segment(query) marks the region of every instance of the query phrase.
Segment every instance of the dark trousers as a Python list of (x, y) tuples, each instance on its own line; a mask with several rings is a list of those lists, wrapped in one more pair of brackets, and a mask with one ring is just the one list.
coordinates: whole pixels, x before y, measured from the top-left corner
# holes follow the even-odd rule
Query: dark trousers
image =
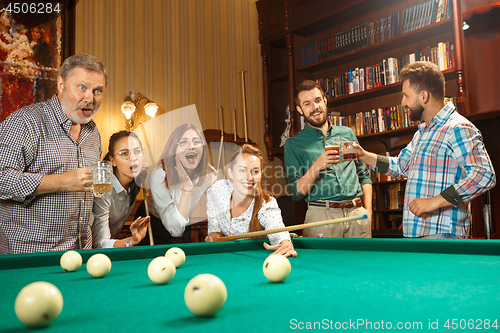
[[(150, 215), (150, 223), (152, 230), (154, 243), (155, 245), (166, 244), (184, 243), (188, 243), (192, 242), (191, 237), (191, 226), (186, 227), (184, 232), (181, 237), (173, 237), (165, 228), (160, 218), (151, 214)], [(135, 220), (140, 216), (146, 216), (144, 200), (139, 206), (135, 214)], [(139, 245), (150, 245), (149, 234), (146, 235)]]

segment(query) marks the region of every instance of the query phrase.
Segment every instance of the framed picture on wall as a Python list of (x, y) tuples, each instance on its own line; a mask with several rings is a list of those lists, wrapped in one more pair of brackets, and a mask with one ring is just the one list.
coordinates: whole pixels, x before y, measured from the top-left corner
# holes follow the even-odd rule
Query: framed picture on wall
[(8, 115), (22, 107), (49, 99), (57, 92), (56, 83), (59, 68), (63, 61), (74, 52), (74, 10), (77, 0), (29, 1), (20, 2), (4, 0), (0, 0), (0, 117), (0, 121), (4, 120)]

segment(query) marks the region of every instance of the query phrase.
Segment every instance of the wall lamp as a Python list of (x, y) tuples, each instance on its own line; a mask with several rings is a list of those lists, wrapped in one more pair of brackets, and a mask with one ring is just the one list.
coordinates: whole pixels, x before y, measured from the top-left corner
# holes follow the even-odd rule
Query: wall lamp
[[(125, 127), (127, 131), (132, 131), (134, 124), (134, 120), (137, 116), (136, 110), (141, 100), (145, 100), (144, 105), (144, 112), (153, 119), (158, 109), (158, 105), (145, 96), (139, 92), (132, 90), (125, 98), (121, 106), (121, 110), (124, 115), (126, 119), (125, 123)], [(139, 123), (143, 119), (139, 118)]]

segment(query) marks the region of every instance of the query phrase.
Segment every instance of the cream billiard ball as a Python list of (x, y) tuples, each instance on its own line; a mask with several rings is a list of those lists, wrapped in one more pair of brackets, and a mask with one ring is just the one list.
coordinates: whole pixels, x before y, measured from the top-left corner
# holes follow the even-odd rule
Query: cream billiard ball
[(15, 301), (15, 313), (19, 320), (24, 324), (31, 327), (42, 327), (46, 326), (59, 316), (63, 307), (63, 298), (61, 293), (57, 287), (50, 283), (41, 281), (32, 283), (24, 287), (19, 293)]
[(191, 312), (198, 316), (213, 316), (222, 308), (226, 301), (227, 297), (227, 291), (225, 286), (221, 279), (214, 275), (210, 274), (200, 274), (191, 279), (185, 289), (184, 297), (186, 305)]
[(175, 275), (176, 271), (176, 267), (170, 260), (163, 256), (161, 256), (156, 258), (151, 261), (148, 267), (148, 275), (152, 282), (159, 284), (166, 284), (172, 280)]
[(111, 269), (111, 260), (105, 255), (101, 253), (97, 253), (90, 257), (87, 263), (87, 270), (90, 275), (96, 278), (100, 278), (106, 276), (109, 272)]
[(80, 254), (77, 252), (72, 250), (66, 252), (61, 256), (60, 260), (60, 264), (63, 269), (68, 272), (73, 272), (79, 269), (82, 263), (82, 258)]
[(165, 253), (165, 257), (171, 260), (174, 264), (176, 268), (177, 268), (181, 267), (184, 263), (186, 258), (184, 251), (180, 248), (176, 247), (172, 247)]
[(291, 265), (288, 259), (281, 255), (276, 254), (274, 255), (270, 255), (264, 262), (263, 266), (263, 270), (264, 274), (269, 281), (274, 282), (283, 282), (289, 275), (291, 271)]

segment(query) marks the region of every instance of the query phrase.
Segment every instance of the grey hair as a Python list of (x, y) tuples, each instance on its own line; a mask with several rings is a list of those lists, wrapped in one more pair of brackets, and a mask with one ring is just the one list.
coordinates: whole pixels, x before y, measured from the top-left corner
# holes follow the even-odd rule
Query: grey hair
[(76, 68), (81, 68), (91, 72), (99, 73), (104, 75), (106, 80), (106, 87), (108, 83), (108, 74), (105, 67), (99, 59), (92, 55), (86, 54), (78, 54), (69, 57), (64, 61), (60, 69), (59, 74), (62, 78), (65, 83), (67, 78)]

